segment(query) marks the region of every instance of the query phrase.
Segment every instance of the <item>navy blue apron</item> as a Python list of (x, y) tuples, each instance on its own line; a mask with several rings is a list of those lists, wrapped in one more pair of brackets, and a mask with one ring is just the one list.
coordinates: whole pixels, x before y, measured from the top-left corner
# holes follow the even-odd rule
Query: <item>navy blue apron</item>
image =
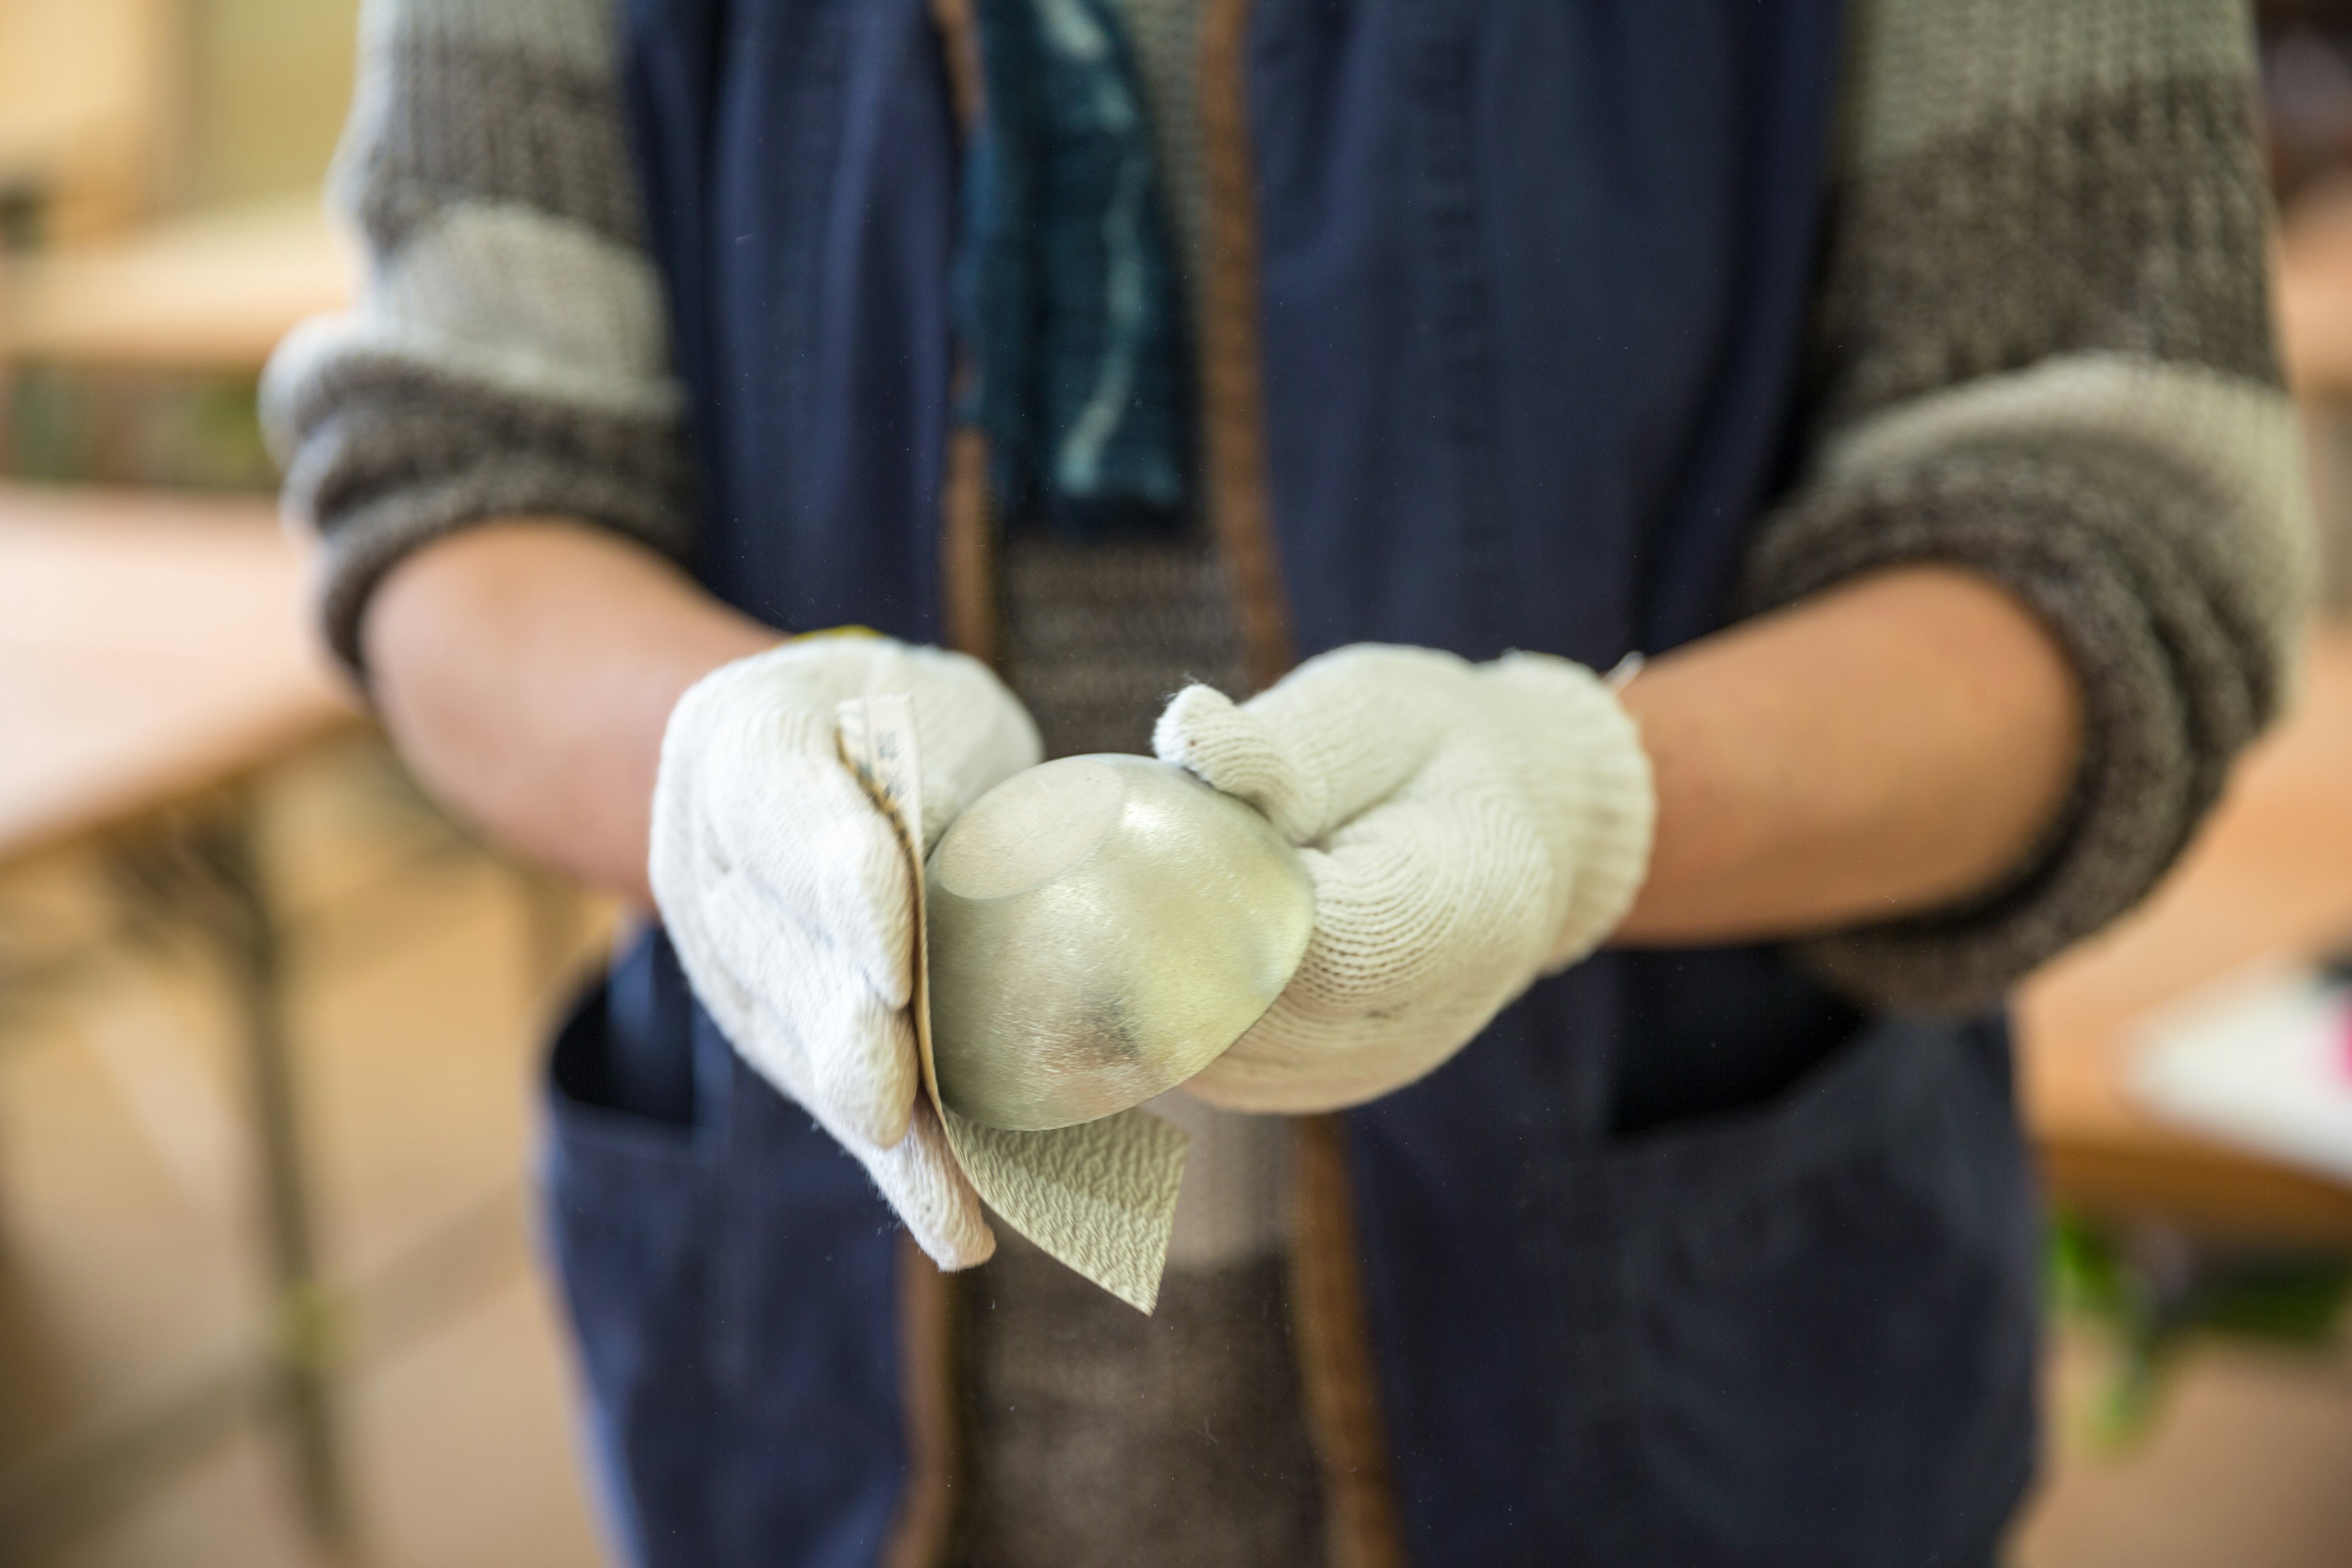
[[(1370, 1319), (1409, 1550), (1424, 1565), (1986, 1563), (2028, 1477), (2033, 1444), (2034, 1225), (2001, 1025), (1864, 1019), (1760, 950), (1603, 955), (1536, 988), (1445, 1069), (1349, 1118)], [(1270, 496), (1302, 654), (1359, 639), (1557, 651), (1597, 666), (1712, 630), (1758, 512), (1785, 481), (1835, 78), (1839, 16), (1833, 0), (1257, 0), (1248, 47)], [(625, 80), (653, 247), (667, 279), (707, 505), (697, 571), (721, 597), (782, 627), (856, 624), (934, 639), (957, 149), (940, 49), (923, 0), (646, 0), (626, 8)], [(727, 1050), (655, 934), (566, 1026), (554, 1050), (546, 1212), (581, 1342), (614, 1531), (643, 1564), (866, 1564), (880, 1551), (908, 1469), (891, 1295), (893, 1221), (855, 1163)]]

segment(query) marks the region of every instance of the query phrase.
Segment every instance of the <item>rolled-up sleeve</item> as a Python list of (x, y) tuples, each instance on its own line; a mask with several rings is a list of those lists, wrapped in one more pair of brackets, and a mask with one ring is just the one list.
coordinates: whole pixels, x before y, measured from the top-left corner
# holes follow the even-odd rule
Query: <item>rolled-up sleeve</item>
[(1742, 605), (1751, 613), (1783, 605), (1870, 570), (1908, 562), (1954, 562), (2001, 582), (2044, 620), (2072, 661), (2085, 701), (2084, 742), (2071, 799), (2024, 865), (1965, 904), (1821, 936), (1797, 947), (1802, 963), (1847, 991), (1884, 1007), (1948, 1011), (1984, 1005), (2040, 963), (2117, 918), (2158, 884), (2217, 797), (2231, 760), (2282, 708), (2309, 600), (2312, 545), (2292, 409), (2281, 387), (2265, 295), (2266, 201), (2254, 134), (2251, 21), (2225, 0), (1870, 0), (1853, 17), (1843, 130), (1811, 352), (1812, 438), (1805, 481), (1761, 528), (1746, 564)]
[(362, 13), (358, 91), (330, 184), (330, 204), (363, 243), (367, 279), (352, 310), (304, 322), (278, 349), (262, 381), (263, 425), (286, 475), (286, 510), (321, 544), (318, 606), (329, 645), (362, 678), (359, 625), (373, 588), (400, 558), (430, 540), (484, 519), (518, 514), (559, 514), (608, 526), (675, 555), (689, 543), (693, 501), (660, 280), (646, 251), (615, 81), (614, 10), (609, 0), (369, 0)]

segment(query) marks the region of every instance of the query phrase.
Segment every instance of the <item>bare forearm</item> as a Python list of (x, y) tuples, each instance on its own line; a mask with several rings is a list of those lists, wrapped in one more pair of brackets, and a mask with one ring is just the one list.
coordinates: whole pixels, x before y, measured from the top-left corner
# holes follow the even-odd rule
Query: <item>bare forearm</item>
[(472, 528), (426, 546), (393, 570), (370, 602), (362, 633), (375, 699), (397, 746), (424, 784), (456, 814), (517, 850), (596, 885), (646, 900), (646, 858), (650, 801), (664, 727), (679, 694), (710, 668), (777, 642), (778, 633), (723, 605), (657, 554), (606, 531), (556, 520), (518, 519)]
[[(1955, 569), (1916, 568), (1883, 574), (1656, 659), (1626, 691), (1656, 770), (1660, 816), (1650, 879), (1617, 940), (1637, 945), (1772, 938), (1899, 913), (1961, 897), (2021, 859), (2063, 798), (2079, 743), (2080, 703), (2065, 659), (2032, 616), (1992, 584)], [(425, 784), (458, 815), (518, 850), (599, 885), (644, 899), (646, 825), (661, 735), (677, 696), (709, 669), (775, 642), (775, 631), (725, 607), (655, 553), (598, 529), (553, 520), (514, 520), (467, 530), (417, 552), (385, 579), (369, 609), (364, 633), (376, 700), (398, 746)]]
[(1638, 946), (1780, 938), (1932, 908), (1965, 897), (2022, 861), (2061, 806), (2074, 772), (2083, 721), (2075, 679), (2057, 644), (2021, 604), (1990, 581), (1953, 568), (1917, 567), (1885, 572), (1704, 640), (1653, 662), (1625, 691), (1654, 763), (1660, 805), (1650, 878), (1616, 940)]

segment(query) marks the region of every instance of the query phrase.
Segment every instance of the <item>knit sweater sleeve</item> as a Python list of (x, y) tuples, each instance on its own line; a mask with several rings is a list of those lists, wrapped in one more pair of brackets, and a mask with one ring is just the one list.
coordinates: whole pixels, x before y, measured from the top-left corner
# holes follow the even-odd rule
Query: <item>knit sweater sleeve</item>
[(669, 369), (665, 309), (656, 271), (642, 248), (637, 192), (620, 120), (612, 0), (367, 0), (362, 12), (358, 90), (330, 184), (330, 205), (363, 241), (367, 281), (350, 312), (306, 321), (279, 346), (262, 381), (263, 424), (286, 475), (285, 509), (321, 543), (319, 609), (331, 647), (362, 676), (359, 625), (372, 589), (401, 557), (434, 538), (497, 515), (556, 514), (603, 523), (674, 554), (687, 546), (691, 513), (678, 386)]
[(1990, 890), (1958, 906), (1824, 935), (1795, 950), (1809, 969), (1878, 1006), (1950, 1011), (1988, 1003), (2033, 966), (2118, 917), (2159, 881), (2217, 796), (2231, 760), (2280, 709), (2307, 601), (2311, 547), (2292, 412), (2281, 388), (2265, 297), (2265, 198), (2254, 137), (2251, 22), (2229, 0), (1865, 0), (1853, 7), (1830, 226), (1810, 350), (1812, 433), (1804, 483), (1762, 526), (1744, 566), (1743, 607), (1759, 612), (1879, 566), (1922, 560), (1958, 563), (2000, 581), (2042, 617), (2073, 661), (2087, 707), (2084, 745), (2069, 805), (2028, 860)]

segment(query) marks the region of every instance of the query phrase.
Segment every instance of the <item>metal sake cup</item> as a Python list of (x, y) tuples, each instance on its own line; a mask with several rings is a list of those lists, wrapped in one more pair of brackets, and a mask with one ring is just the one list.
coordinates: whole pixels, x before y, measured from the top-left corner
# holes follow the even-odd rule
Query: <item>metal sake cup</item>
[(1208, 1066), (1266, 1011), (1302, 961), (1314, 921), (1314, 888), (1301, 858), (1258, 812), (1171, 765), (1140, 756), (1101, 754), (1059, 759), (1008, 779), (968, 809), (943, 835), (927, 863), (930, 1020), (940, 1091), (946, 1104), (971, 1121), (1008, 1130), (1048, 1130), (1113, 1115), (1182, 1082)]

